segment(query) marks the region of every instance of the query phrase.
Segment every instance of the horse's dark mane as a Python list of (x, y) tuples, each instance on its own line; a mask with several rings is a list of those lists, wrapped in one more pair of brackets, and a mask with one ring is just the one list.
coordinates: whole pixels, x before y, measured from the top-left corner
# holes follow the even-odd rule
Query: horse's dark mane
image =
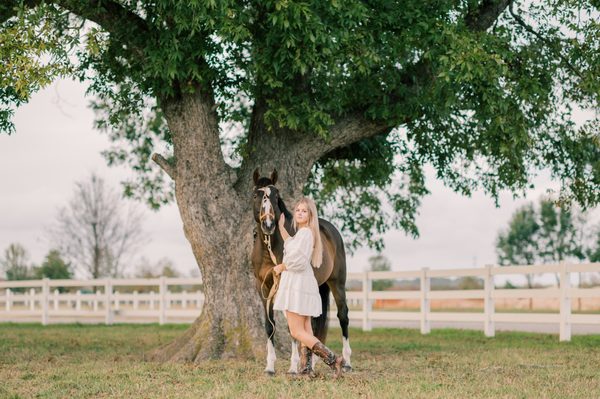
[(292, 218), (292, 214), (291, 213), (287, 208), (283, 200), (279, 196), (278, 202), (278, 206), (281, 211), (285, 214), (286, 219), (288, 218)]

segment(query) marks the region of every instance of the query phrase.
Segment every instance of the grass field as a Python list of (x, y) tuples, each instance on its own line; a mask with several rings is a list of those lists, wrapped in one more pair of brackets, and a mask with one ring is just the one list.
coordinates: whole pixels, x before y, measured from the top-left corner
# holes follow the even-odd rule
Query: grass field
[[(600, 398), (600, 336), (574, 336), (570, 343), (559, 343), (555, 335), (515, 333), (498, 333), (494, 339), (485, 338), (481, 332), (454, 330), (433, 330), (429, 336), (422, 336), (417, 330), (395, 329), (379, 329), (366, 333), (356, 329), (351, 330), (352, 360), (355, 370), (337, 381), (332, 380), (322, 362), (317, 365), (319, 376), (313, 380), (294, 378), (285, 374), (289, 364), (288, 359), (278, 356), (276, 377), (263, 375), (264, 361), (212, 361), (199, 366), (176, 364), (158, 364), (144, 361), (144, 354), (182, 333), (186, 325), (128, 325), (106, 326), (70, 325), (0, 324), (0, 398), (7, 398), (348, 398), (596, 398)], [(337, 351), (341, 350), (340, 329), (331, 329), (330, 346)]]

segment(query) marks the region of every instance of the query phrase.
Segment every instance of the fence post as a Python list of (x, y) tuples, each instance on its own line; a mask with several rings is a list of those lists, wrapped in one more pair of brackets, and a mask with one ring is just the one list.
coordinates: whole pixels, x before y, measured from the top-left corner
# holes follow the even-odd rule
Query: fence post
[(430, 333), (431, 328), (430, 327), (429, 315), (430, 311), (430, 301), (428, 297), (430, 290), (430, 280), (428, 276), (428, 268), (424, 268), (421, 270), (420, 285), (420, 317), (421, 315), (420, 325), (421, 333), (426, 334)]
[(31, 288), (29, 292), (29, 300), (30, 310), (33, 311), (35, 310), (35, 288)]
[(42, 325), (48, 325), (49, 319), (49, 297), (50, 289), (49, 284), (49, 280), (47, 277), (43, 279), (42, 292)]
[(167, 287), (165, 275), (160, 277), (159, 296), (159, 324), (161, 325), (165, 324), (166, 320), (166, 295)]
[(5, 291), (6, 297), (6, 301), (5, 306), (6, 312), (11, 311), (11, 306), (12, 298), (11, 300), (12, 292), (10, 289), (11, 288), (6, 288), (6, 293)]
[(571, 316), (571, 307), (570, 288), (571, 290), (570, 274), (566, 263), (561, 263), (560, 280), (560, 328), (559, 341), (571, 341), (571, 324), (570, 320)]
[(138, 292), (137, 290), (133, 292), (133, 309), (136, 310), (137, 310), (139, 306)]
[(53, 293), (53, 308), (54, 310), (58, 310), (59, 308), (59, 290), (57, 289), (55, 289)]
[(492, 296), (494, 289), (494, 279), (492, 273), (492, 265), (485, 265), (484, 290), (484, 333), (486, 337), (495, 337), (495, 328), (494, 319), (495, 307), (494, 300)]
[(80, 311), (81, 309), (81, 290), (77, 290), (76, 295), (76, 311)]
[(185, 290), (183, 291), (182, 300), (182, 308), (185, 309), (187, 308), (187, 291)]
[(105, 295), (105, 325), (113, 325), (112, 298), (112, 282), (110, 278), (107, 278), (105, 285), (104, 291)]
[(369, 295), (372, 289), (372, 282), (369, 277), (369, 272), (365, 271), (363, 275), (363, 281), (362, 285), (363, 293), (363, 325), (362, 327), (363, 331), (372, 331), (372, 326), (369, 313), (372, 311), (372, 304), (370, 298), (369, 300)]
[(153, 291), (151, 291), (150, 294), (149, 306), (151, 310), (154, 310), (155, 308), (155, 292)]
[(119, 291), (116, 291), (115, 289), (114, 296), (115, 310), (118, 311), (120, 310), (120, 304)]

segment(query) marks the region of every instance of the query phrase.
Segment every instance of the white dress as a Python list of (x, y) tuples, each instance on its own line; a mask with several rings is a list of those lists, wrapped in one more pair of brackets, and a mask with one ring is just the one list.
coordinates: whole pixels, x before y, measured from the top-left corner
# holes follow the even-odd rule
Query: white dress
[(288, 238), (284, 244), (284, 255), (283, 259), (286, 269), (281, 275), (280, 283), (275, 297), (273, 306), (274, 310), (290, 311), (301, 315), (317, 317), (322, 313), (322, 305), (317, 282), (310, 264), (313, 246), (313, 235), (309, 228), (305, 227), (298, 230), (295, 236)]

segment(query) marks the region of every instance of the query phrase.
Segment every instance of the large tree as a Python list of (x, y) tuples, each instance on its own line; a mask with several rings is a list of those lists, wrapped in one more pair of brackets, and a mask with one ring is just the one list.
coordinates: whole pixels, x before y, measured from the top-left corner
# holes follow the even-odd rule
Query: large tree
[[(564, 207), (558, 208), (554, 200), (542, 197), (539, 202), (539, 206), (535, 208), (533, 203), (529, 203), (521, 207), (512, 215), (508, 228), (504, 231), (499, 232), (496, 244), (499, 265), (532, 265), (536, 263), (556, 263), (568, 260), (581, 260), (585, 257), (584, 252), (584, 235), (585, 215), (572, 209)], [(527, 286), (533, 289), (534, 274), (526, 274)], [(560, 281), (559, 275), (555, 274), (556, 284), (559, 285)], [(529, 298), (529, 308), (533, 308), (533, 299)]]
[[(0, 4), (0, 127), (11, 132), (11, 111), (58, 76), (71, 76), (89, 82), (89, 93), (94, 95), (99, 127), (106, 130), (116, 145), (105, 153), (110, 163), (128, 163), (140, 174), (126, 185), (126, 192), (156, 206), (176, 198), (184, 229), (203, 276), (206, 301), (201, 316), (182, 337), (161, 351), (158, 358), (201, 361), (206, 358), (261, 356), (265, 354), (262, 309), (249, 266), (253, 225), (249, 196), (254, 168), (278, 169), (280, 193), (290, 203), (304, 192), (315, 194), (323, 211), (337, 219), (352, 247), (365, 241), (379, 248), (381, 233), (394, 226), (416, 235), (414, 217), (421, 197), (427, 193), (422, 167), (431, 163), (442, 181), (464, 195), (479, 187), (495, 198), (504, 188), (519, 193), (529, 187), (532, 172), (546, 167), (562, 184), (564, 200), (574, 198), (585, 206), (598, 203), (600, 176), (597, 119), (576, 127), (571, 118), (572, 104), (597, 108), (600, 91), (600, 27), (597, 21), (598, 3), (591, 0), (573, 1), (518, 2), (508, 0), (406, 1), (382, 0), (315, 1), (155, 0), (8, 0)], [(153, 169), (152, 158), (165, 173)]]
[[(570, 209), (564, 207), (557, 209), (556, 204), (552, 200), (545, 199), (540, 201), (539, 220), (540, 218), (539, 243), (539, 254), (542, 261), (548, 263), (552, 262), (557, 263), (569, 260), (581, 260), (585, 258), (583, 237), (582, 236), (583, 226), (577, 226), (583, 220), (581, 216), (576, 214)], [(559, 275), (555, 274), (557, 286), (559, 285), (560, 281)]]

